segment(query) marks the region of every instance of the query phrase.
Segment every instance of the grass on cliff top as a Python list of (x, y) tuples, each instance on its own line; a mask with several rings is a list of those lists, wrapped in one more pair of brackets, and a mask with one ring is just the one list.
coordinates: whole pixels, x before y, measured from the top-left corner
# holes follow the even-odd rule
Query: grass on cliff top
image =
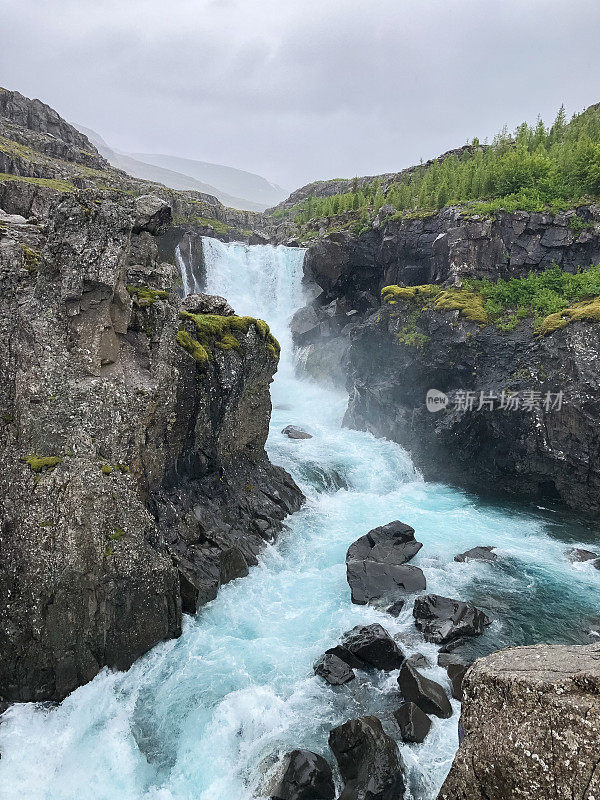
[(392, 305), (404, 300), (438, 310), (458, 310), (465, 319), (482, 325), (493, 324), (505, 331), (514, 329), (519, 322), (529, 317), (533, 317), (535, 332), (543, 335), (551, 333), (576, 320), (600, 321), (600, 263), (576, 274), (565, 272), (556, 267), (540, 272), (532, 272), (525, 277), (499, 281), (479, 280), (465, 281), (462, 289), (446, 289), (433, 285), (410, 287), (387, 286), (382, 291), (382, 297), (385, 303)]
[(268, 352), (277, 361), (280, 353), (280, 345), (270, 332), (268, 324), (262, 320), (250, 317), (226, 316), (207, 314), (193, 314), (185, 311), (180, 313), (180, 318), (184, 321), (188, 320), (194, 323), (195, 333), (195, 338), (186, 330), (182, 327), (177, 334), (177, 343), (192, 356), (200, 367), (205, 369), (213, 358), (214, 348), (224, 351), (234, 350), (241, 352), (241, 345), (235, 334), (240, 333), (246, 334), (252, 325), (256, 328), (260, 338), (266, 342)]
[(70, 181), (55, 179), (35, 178), (20, 176), (4, 173), (0, 173), (0, 182), (5, 181), (15, 181), (24, 182), (66, 193), (74, 192), (77, 188)]

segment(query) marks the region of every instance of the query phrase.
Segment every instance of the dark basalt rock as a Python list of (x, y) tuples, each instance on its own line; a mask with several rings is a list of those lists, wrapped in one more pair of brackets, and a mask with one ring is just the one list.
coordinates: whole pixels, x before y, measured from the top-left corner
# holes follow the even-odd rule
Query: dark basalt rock
[(424, 655), (420, 653), (415, 653), (407, 658), (407, 662), (416, 668), (428, 668), (430, 665), (429, 659)]
[(332, 652), (327, 652), (314, 663), (314, 670), (315, 674), (321, 677), (328, 683), (333, 686), (342, 685), (349, 682), (355, 678), (355, 674), (352, 668), (344, 661)]
[(416, 628), (423, 633), (424, 638), (428, 641), (442, 644), (464, 636), (475, 636), (483, 633), (485, 626), (490, 624), (489, 618), (481, 611), (471, 604), (437, 595), (432, 594), (420, 597), (415, 600), (413, 612)]
[(370, 560), (391, 565), (401, 565), (411, 560), (422, 547), (422, 543), (416, 541), (414, 535), (415, 531), (412, 527), (399, 521), (394, 521), (374, 529), (351, 544), (347, 552), (346, 562)]
[(497, 560), (497, 556), (492, 546), (477, 546), (463, 553), (459, 554), (454, 557), (454, 562), (465, 562), (473, 560), (488, 561), (493, 561)]
[(362, 605), (369, 604), (374, 604), (385, 606), (395, 601), (398, 595), (414, 593), (426, 588), (425, 576), (420, 568), (409, 565), (389, 565), (367, 560), (365, 561), (351, 561), (347, 563), (347, 579), (351, 589), (351, 598), (353, 603)]
[(440, 646), (439, 651), (440, 654), (448, 654), (452, 653), (456, 650), (469, 644), (469, 637), (463, 636), (449, 641)]
[(276, 774), (270, 782), (269, 795), (271, 800), (335, 800), (335, 790), (331, 768), (323, 757), (310, 751), (304, 750), (295, 750), (283, 756), (278, 767)]
[(396, 618), (399, 616), (405, 605), (405, 600), (399, 600), (391, 604), (386, 610), (387, 613)]
[(471, 665), (470, 663), (464, 663), (454, 662), (447, 665), (446, 667), (449, 679), (450, 679), (452, 688), (451, 693), (453, 698), (462, 701), (463, 699), (463, 691), (462, 687), (464, 678)]
[(384, 732), (380, 720), (372, 716), (350, 720), (329, 733), (329, 745), (335, 756), (344, 785), (344, 789), (338, 800), (403, 800), (405, 787), (402, 763), (396, 742)]
[(591, 561), (600, 558), (600, 554), (599, 553), (579, 548), (570, 548), (565, 551), (566, 558), (573, 563)]
[(311, 434), (296, 426), (292, 425), (287, 425), (281, 432), (286, 435), (290, 438), (300, 440), (313, 438)]
[(452, 714), (452, 708), (445, 691), (438, 683), (421, 675), (410, 663), (405, 662), (398, 678), (398, 684), (405, 700), (416, 704), (423, 712), (435, 715), (442, 718), (449, 718)]
[(342, 647), (346, 649), (354, 656), (361, 660), (367, 666), (382, 670), (389, 671), (400, 668), (404, 660), (404, 655), (390, 634), (379, 623), (366, 626), (357, 626), (345, 634), (341, 640)]
[(400, 729), (402, 738), (404, 742), (415, 743), (422, 743), (425, 739), (429, 732), (432, 724), (430, 718), (413, 702), (405, 702), (393, 714)]
[(350, 666), (350, 667), (358, 669), (365, 669), (365, 662), (352, 653), (345, 647), (339, 644), (326, 651), (326, 654), (333, 654)]

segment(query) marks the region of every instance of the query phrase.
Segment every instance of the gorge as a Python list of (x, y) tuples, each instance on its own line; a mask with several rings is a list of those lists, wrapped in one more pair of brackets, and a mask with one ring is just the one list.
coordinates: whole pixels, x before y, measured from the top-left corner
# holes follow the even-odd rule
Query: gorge
[[(558, 213), (500, 212), (487, 219), (458, 206), (401, 218), (383, 204), (369, 221), (323, 217), (316, 235), (290, 220), (224, 208), (216, 199), (136, 180), (106, 164), (90, 143), (46, 105), (0, 90), (0, 201), (2, 516), (0, 574), (0, 789), (8, 799), (72, 800), (90, 795), (106, 800), (247, 800), (274, 796), (269, 787), (278, 756), (303, 749), (328, 759), (341, 797), (375, 800), (501, 800), (550, 796), (591, 800), (598, 785), (598, 544), (598, 332), (594, 317), (571, 318), (563, 306), (548, 337), (537, 330), (550, 314), (486, 311), (481, 279), (519, 281), (559, 263), (565, 276), (587, 275), (592, 286), (600, 253), (600, 211), (592, 202)], [(419, 608), (452, 598), (477, 606), (479, 637), (457, 640), (414, 617), (410, 591), (389, 607), (350, 587), (346, 562), (381, 525), (384, 533), (414, 531), (417, 541), (406, 558), (427, 583)], [(454, 409), (430, 415), (424, 397), (432, 387), (455, 399), (459, 390), (566, 391), (563, 418), (536, 407), (478, 417)], [(358, 658), (352, 680), (330, 686), (313, 666), (330, 649), (344, 656), (348, 631), (379, 626), (394, 657), (379, 671)], [(365, 795), (339, 754), (359, 731), (397, 772), (388, 789)], [(402, 741), (415, 719), (398, 714), (413, 681), (434, 693), (428, 732)], [(349, 182), (325, 183), (316, 192), (343, 192)]]
[[(424, 546), (413, 561), (425, 570), (429, 591), (473, 601), (493, 619), (490, 629), (472, 645), (472, 657), (509, 645), (546, 641), (585, 644), (597, 620), (598, 572), (589, 565), (570, 565), (563, 554), (567, 546), (593, 544), (584, 522), (558, 510), (486, 502), (443, 485), (423, 482), (403, 448), (388, 441), (340, 427), (346, 404), (345, 394), (296, 378), (287, 321), (302, 301), (302, 250), (229, 244), (203, 240), (207, 291), (226, 296), (238, 313), (252, 312), (266, 318), (282, 344), (282, 359), (273, 390), (273, 412), (268, 448), (271, 461), (287, 468), (309, 499), (305, 508), (291, 516), (279, 543), (268, 548), (248, 577), (230, 584), (198, 616), (185, 618), (182, 637), (159, 646), (124, 673), (105, 672), (69, 696), (59, 707), (12, 706), (0, 726), (1, 772), (9, 796), (75, 797), (92, 783), (99, 798), (184, 797), (192, 791), (201, 798), (231, 797), (250, 798), (257, 785), (261, 762), (275, 751), (304, 747), (326, 755), (328, 729), (350, 718), (375, 713), (392, 732), (391, 713), (398, 703), (391, 676), (360, 678), (335, 692), (311, 673), (313, 661), (352, 625), (378, 622), (400, 638), (406, 653), (421, 652), (435, 665), (437, 648), (417, 635), (408, 606), (396, 620), (370, 607), (351, 605), (343, 561), (347, 546), (364, 531), (398, 517), (412, 524)], [(453, 700), (454, 714), (450, 719), (434, 719), (432, 731), (423, 745), (402, 746), (410, 798), (435, 798), (455, 753), (458, 703)], [(497, 548), (498, 562), (454, 563), (456, 553), (488, 542)], [(289, 423), (302, 425), (314, 438), (302, 441), (288, 439), (280, 430)], [(426, 673), (445, 684), (444, 670), (434, 666)]]

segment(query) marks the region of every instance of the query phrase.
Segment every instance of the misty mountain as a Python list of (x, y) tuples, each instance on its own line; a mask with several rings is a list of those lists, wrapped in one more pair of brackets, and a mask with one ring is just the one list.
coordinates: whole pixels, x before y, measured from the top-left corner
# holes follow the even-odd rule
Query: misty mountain
[[(96, 132), (82, 125), (77, 125), (78, 130), (85, 134), (109, 163), (135, 177), (159, 183), (178, 190), (191, 190), (215, 196), (224, 205), (242, 210), (255, 211), (262, 211), (285, 197), (287, 192), (258, 175), (230, 167), (163, 155), (126, 154), (114, 149)], [(209, 174), (216, 182), (210, 183), (200, 176)], [(179, 170), (162, 165), (170, 163), (173, 167), (179, 164), (183, 169)], [(241, 194), (242, 189), (247, 190), (245, 194)], [(236, 186), (240, 188), (240, 194), (236, 190)]]

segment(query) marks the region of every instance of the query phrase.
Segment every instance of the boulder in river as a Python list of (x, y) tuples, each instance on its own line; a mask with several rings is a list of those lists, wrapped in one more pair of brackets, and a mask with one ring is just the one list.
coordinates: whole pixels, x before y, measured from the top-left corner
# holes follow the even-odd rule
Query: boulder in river
[(416, 668), (407, 661), (403, 665), (398, 678), (398, 684), (405, 701), (415, 703), (423, 712), (443, 718), (449, 718), (452, 714), (452, 708), (446, 693), (442, 686), (436, 682), (421, 675)]
[(400, 565), (409, 561), (422, 548), (422, 543), (416, 541), (414, 528), (397, 520), (372, 530), (352, 543), (347, 552), (346, 561), (361, 561), (368, 560), (388, 564)]
[(344, 661), (332, 652), (327, 652), (316, 661), (313, 668), (316, 675), (320, 676), (328, 683), (333, 686), (342, 685), (349, 682), (355, 678), (355, 674), (352, 668)]
[(595, 552), (580, 548), (570, 548), (565, 551), (566, 558), (573, 563), (591, 561), (600, 558), (600, 553)]
[(295, 750), (282, 757), (266, 791), (271, 800), (335, 800), (335, 790), (331, 768), (323, 757), (310, 751), (304, 750)]
[(482, 634), (486, 625), (490, 624), (489, 618), (481, 611), (471, 604), (433, 594), (416, 598), (413, 611), (416, 627), (420, 630), (427, 641), (442, 644), (463, 636), (473, 636)]
[(298, 440), (309, 439), (313, 438), (312, 435), (297, 426), (289, 425), (282, 429), (282, 433), (288, 436), (289, 438)]
[(426, 588), (425, 576), (419, 567), (408, 565), (390, 565), (368, 560), (363, 561), (348, 561), (347, 566), (347, 578), (351, 591), (351, 598), (353, 603), (362, 605), (369, 604), (380, 605), (385, 607), (399, 599), (397, 595), (404, 595), (420, 591)]
[(455, 556), (454, 559), (455, 562), (467, 562), (472, 560), (487, 561), (493, 561), (497, 560), (497, 556), (492, 546), (477, 546)]
[(403, 742), (418, 743), (422, 743), (425, 739), (429, 732), (432, 724), (430, 718), (413, 702), (405, 702), (393, 713), (401, 732)]
[(337, 761), (344, 787), (339, 800), (401, 800), (404, 795), (405, 786), (403, 772), (403, 765), (396, 742), (384, 732), (380, 720), (373, 716), (368, 716), (350, 720), (329, 732), (329, 745)]
[(404, 661), (404, 655), (390, 634), (379, 624), (375, 623), (367, 626), (357, 626), (343, 635), (340, 645), (363, 662), (365, 666), (387, 671), (399, 669)]
[(405, 605), (405, 600), (401, 599), (396, 601), (389, 606), (386, 610), (387, 613), (396, 618), (399, 616)]
[(450, 771), (438, 796), (439, 800), (536, 800), (547, 797), (574, 800), (589, 800), (600, 797), (600, 718), (598, 712), (600, 696), (600, 643), (589, 646), (540, 645), (506, 649), (477, 660), (464, 679), (464, 697), (461, 716), (462, 740)]

